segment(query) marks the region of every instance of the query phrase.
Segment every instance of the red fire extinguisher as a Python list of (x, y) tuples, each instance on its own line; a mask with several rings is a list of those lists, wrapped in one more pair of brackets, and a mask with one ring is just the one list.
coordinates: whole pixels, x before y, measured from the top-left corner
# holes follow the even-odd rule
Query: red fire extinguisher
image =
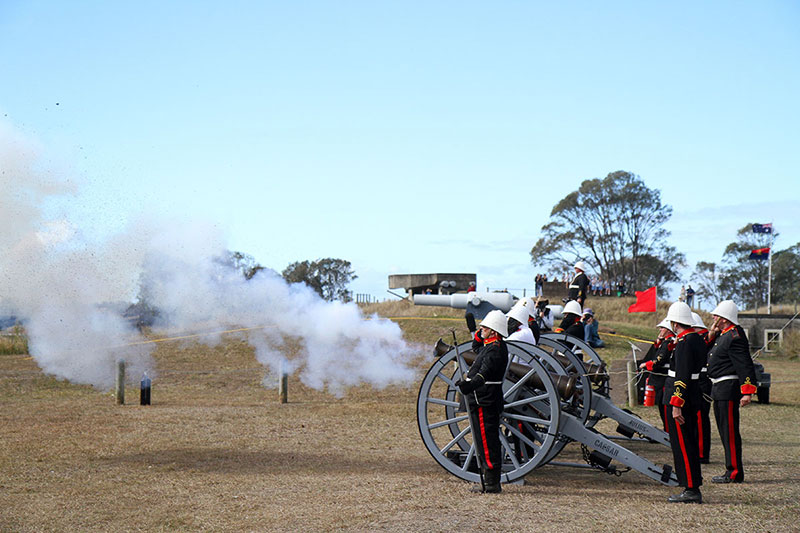
[(644, 394), (644, 406), (655, 406), (655, 389), (649, 382), (649, 376), (646, 382)]

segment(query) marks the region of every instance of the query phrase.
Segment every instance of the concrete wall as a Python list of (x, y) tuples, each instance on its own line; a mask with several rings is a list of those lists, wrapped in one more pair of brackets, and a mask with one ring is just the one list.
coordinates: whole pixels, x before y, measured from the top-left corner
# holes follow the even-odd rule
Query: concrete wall
[(763, 348), (765, 339), (764, 329), (770, 329), (779, 330), (785, 326), (784, 335), (791, 330), (800, 330), (800, 316), (792, 321), (794, 315), (740, 314), (738, 320), (748, 336), (751, 351), (756, 351)]
[[(421, 294), (425, 293), (426, 289), (430, 289), (435, 294), (443, 293), (448, 294), (459, 292), (465, 292), (469, 287), (470, 282), (476, 282), (476, 274), (470, 273), (433, 273), (429, 274), (404, 274), (390, 275), (388, 279), (389, 289), (398, 289), (402, 288), (411, 294)], [(444, 281), (455, 281), (455, 287), (448, 287), (441, 289), (440, 284)]]

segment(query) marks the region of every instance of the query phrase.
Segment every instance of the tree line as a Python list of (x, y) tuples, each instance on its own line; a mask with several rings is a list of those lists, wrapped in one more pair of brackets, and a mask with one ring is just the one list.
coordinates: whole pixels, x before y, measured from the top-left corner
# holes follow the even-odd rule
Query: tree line
[[(541, 228), (541, 236), (530, 251), (532, 264), (555, 273), (570, 269), (578, 259), (586, 260), (601, 278), (612, 280), (632, 290), (642, 290), (655, 285), (663, 297), (666, 283), (681, 281), (681, 271), (687, 267), (685, 256), (668, 243), (670, 233), (664, 226), (672, 216), (672, 207), (662, 203), (660, 190), (649, 188), (639, 176), (625, 171), (615, 171), (603, 178), (584, 180), (577, 191), (570, 192), (552, 208), (549, 221)], [(728, 245), (719, 262), (699, 261), (690, 276), (699, 297), (712, 301), (732, 299), (744, 307), (765, 305), (767, 298), (767, 261), (749, 260), (751, 250), (770, 247), (773, 235), (753, 232), (751, 223), (738, 230), (735, 241)], [(800, 292), (800, 243), (783, 250), (773, 251), (772, 278), (772, 303), (793, 303)]]

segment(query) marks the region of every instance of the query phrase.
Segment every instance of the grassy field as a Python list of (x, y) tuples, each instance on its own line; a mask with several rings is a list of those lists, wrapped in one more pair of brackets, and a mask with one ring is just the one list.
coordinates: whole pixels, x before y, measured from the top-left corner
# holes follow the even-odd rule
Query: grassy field
[[(545, 467), (530, 473), (524, 486), (508, 485), (500, 496), (470, 494), (468, 485), (439, 468), (421, 443), (415, 421), (416, 384), (377, 391), (367, 387), (351, 388), (342, 399), (307, 388), (291, 377), (288, 404), (277, 403), (277, 391), (262, 387), (263, 372), (246, 343), (232, 339), (214, 348), (193, 344), (160, 343), (155, 353), (160, 375), (153, 383), (153, 406), (141, 407), (133, 385), (127, 390), (128, 404), (118, 407), (110, 393), (59, 381), (43, 374), (25, 354), (0, 354), (0, 531), (540, 531), (797, 531), (800, 512), (800, 361), (795, 357), (760, 358), (773, 378), (772, 405), (749, 405), (742, 413), (746, 484), (731, 486), (711, 485), (710, 477), (723, 472), (720, 442), (713, 440), (710, 465), (704, 467), (704, 506), (669, 506), (664, 499), (675, 491), (633, 472), (618, 477), (585, 470)], [(408, 341), (420, 345), (420, 357), (412, 363), (422, 372), (431, 364), (429, 346), (455, 326), (464, 341), (467, 337), (460, 311), (413, 307), (397, 302), (371, 306), (369, 311), (396, 318)], [(653, 315), (636, 315), (632, 322), (605, 310), (598, 313), (602, 327), (624, 337), (603, 334), (610, 346), (601, 355), (609, 360), (631, 353), (627, 337), (645, 338), (654, 335)], [(640, 444), (630, 446), (656, 463), (671, 462), (671, 453), (664, 447)], [(559, 459), (579, 460), (580, 449), (571, 443)], [(652, 408), (634, 408), (643, 418), (655, 423), (658, 416)], [(611, 433), (614, 428), (602, 421), (599, 429)]]

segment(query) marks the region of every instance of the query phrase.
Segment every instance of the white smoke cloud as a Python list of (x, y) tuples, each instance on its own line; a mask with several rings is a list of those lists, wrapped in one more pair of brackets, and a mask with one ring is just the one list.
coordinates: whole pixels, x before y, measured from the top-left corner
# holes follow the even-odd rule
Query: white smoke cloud
[[(138, 220), (130, 231), (114, 236), (101, 245), (81, 242), (81, 231), (62, 215), (50, 221), (43, 205), (55, 198), (63, 200), (76, 192), (74, 186), (38, 169), (38, 148), (9, 127), (0, 123), (0, 223), (4, 229), (0, 234), (0, 308), (10, 309), (23, 320), (29, 335), (30, 352), (45, 372), (79, 383), (108, 388), (114, 384), (116, 360), (125, 359), (131, 376), (156, 371), (151, 353), (154, 345), (140, 343), (145, 339), (120, 316), (119, 310), (102, 305), (107, 302), (130, 301), (140, 279), (146, 280), (147, 302), (158, 310), (162, 327), (186, 330), (250, 327), (245, 337), (254, 348), (257, 360), (275, 374), (282, 370), (299, 370), (305, 384), (340, 395), (348, 387), (365, 382), (379, 388), (415, 379), (407, 361), (416, 355), (395, 323), (376, 317), (366, 319), (356, 305), (326, 302), (304, 284), (289, 285), (273, 271), (263, 270), (250, 280), (219, 260), (227, 254), (225, 235), (212, 224)], [(210, 335), (200, 340), (206, 343), (217, 343), (222, 337)], [(299, 349), (287, 350), (289, 343)]]

